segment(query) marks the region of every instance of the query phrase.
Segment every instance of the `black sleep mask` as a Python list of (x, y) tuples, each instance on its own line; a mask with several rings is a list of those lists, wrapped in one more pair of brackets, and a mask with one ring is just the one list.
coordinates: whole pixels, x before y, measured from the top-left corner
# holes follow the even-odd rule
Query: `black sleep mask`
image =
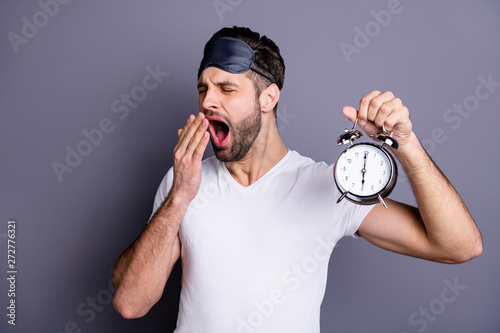
[[(228, 37), (216, 37), (208, 41), (204, 49), (204, 55), (198, 71), (198, 79), (206, 68), (213, 66), (231, 73), (243, 73), (249, 70), (251, 70), (265, 78), (271, 82), (276, 84), (276, 81), (272, 73), (259, 61), (255, 58), (255, 54), (250, 46), (241, 40), (239, 39)], [(255, 62), (269, 73), (270, 77), (251, 67), (254, 61)]]

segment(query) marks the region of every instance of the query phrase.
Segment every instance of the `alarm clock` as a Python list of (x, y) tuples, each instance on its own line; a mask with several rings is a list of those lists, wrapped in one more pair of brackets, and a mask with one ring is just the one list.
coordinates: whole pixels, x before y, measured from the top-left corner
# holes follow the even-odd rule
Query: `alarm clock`
[(338, 203), (345, 198), (357, 204), (367, 205), (379, 202), (386, 208), (388, 208), (384, 200), (392, 191), (396, 184), (398, 173), (397, 165), (393, 156), (385, 147), (390, 146), (395, 149), (398, 149), (399, 145), (397, 141), (391, 137), (393, 133), (388, 134), (383, 125), (382, 132), (370, 137), (378, 143), (366, 142), (353, 144), (353, 142), (361, 137), (362, 133), (355, 129), (357, 125), (357, 118), (351, 130), (345, 129), (345, 133), (340, 136), (337, 140), (337, 145), (342, 145), (349, 144), (350, 146), (341, 153), (336, 162), (334, 168), (334, 177), (336, 185), (342, 194), (337, 201)]

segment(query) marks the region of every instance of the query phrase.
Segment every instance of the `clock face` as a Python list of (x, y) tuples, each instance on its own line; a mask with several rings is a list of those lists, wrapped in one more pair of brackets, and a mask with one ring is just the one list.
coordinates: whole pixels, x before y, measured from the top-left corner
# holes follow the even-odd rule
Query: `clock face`
[(335, 178), (337, 183), (343, 192), (348, 192), (357, 197), (373, 197), (382, 192), (392, 190), (394, 166), (393, 160), (389, 156), (389, 155), (377, 146), (369, 143), (360, 143), (352, 146), (342, 153), (337, 161), (335, 169)]

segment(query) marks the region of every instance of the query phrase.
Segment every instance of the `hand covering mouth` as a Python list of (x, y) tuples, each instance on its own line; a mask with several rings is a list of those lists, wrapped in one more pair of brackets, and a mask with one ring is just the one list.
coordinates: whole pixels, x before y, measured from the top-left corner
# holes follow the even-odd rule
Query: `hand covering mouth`
[(212, 138), (212, 142), (216, 145), (220, 147), (225, 146), (229, 139), (229, 127), (226, 122), (219, 118), (211, 117), (206, 117), (209, 122), (209, 130)]

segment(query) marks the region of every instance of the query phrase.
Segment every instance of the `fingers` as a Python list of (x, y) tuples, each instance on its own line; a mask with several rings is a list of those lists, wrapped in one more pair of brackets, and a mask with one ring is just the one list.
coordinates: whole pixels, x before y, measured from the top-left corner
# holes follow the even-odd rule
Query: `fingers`
[(352, 107), (348, 106), (345, 106), (342, 108), (342, 112), (350, 121), (355, 122), (356, 118), (358, 113), (356, 109)]
[(385, 128), (388, 133), (390, 133), (394, 131), (394, 127), (398, 124), (402, 124), (404, 122), (409, 122), (409, 113), (408, 109), (400, 103), (400, 107), (398, 108), (398, 112), (394, 112), (388, 115), (382, 123), (383, 124), (385, 125)]
[(209, 140), (209, 134), (207, 131), (208, 124), (208, 120), (203, 118), (201, 121), (199, 126), (194, 133), (192, 138), (186, 150), (186, 154), (191, 155), (195, 158), (199, 158), (201, 160), (202, 155)]
[(201, 160), (206, 149), (207, 145), (209, 141), (209, 134), (207, 131), (204, 131), (203, 135), (202, 133), (202, 138), (200, 139), (198, 144), (195, 148), (193, 154), (193, 158)]
[(196, 116), (190, 115), (183, 128), (178, 130), (179, 139), (174, 149), (174, 177), (172, 189), (180, 200), (189, 203), (196, 195), (199, 189), (201, 183), (202, 169), (202, 158), (209, 140), (209, 136), (207, 131), (208, 121), (201, 112)]
[(380, 118), (386, 118), (389, 113), (394, 110), (391, 107), (392, 103), (394, 100), (394, 95), (390, 92), (384, 92), (372, 98), (368, 106), (367, 117), (368, 120), (373, 122), (380, 127), (384, 122), (380, 123)]
[(208, 121), (202, 113), (199, 113), (195, 118), (194, 114), (189, 117), (183, 129), (179, 129), (178, 132), (179, 139), (177, 144), (174, 150), (180, 155), (186, 155), (191, 156), (193, 155), (200, 156), (200, 151), (202, 156), (207, 144), (209, 140), (209, 136), (207, 131), (208, 125)]
[(368, 110), (370, 105), (372, 101), (375, 97), (380, 95), (380, 91), (372, 91), (361, 99), (360, 101), (358, 115), (358, 124), (363, 128), (369, 119), (368, 118)]
[(180, 146), (183, 141), (183, 138), (186, 136), (189, 129), (195, 120), (195, 116), (194, 115), (190, 115), (185, 124), (184, 128), (178, 131), (179, 138), (176, 148)]
[(398, 98), (393, 98), (387, 100), (380, 105), (377, 110), (375, 107), (372, 111), (373, 115), (371, 115), (369, 110), (369, 119), (373, 121), (377, 127), (381, 127), (385, 124), (386, 130), (390, 132), (392, 127), (395, 124), (391, 124), (385, 123), (390, 116), (393, 120), (401, 117), (400, 113), (400, 109), (402, 106), (402, 101)]
[(361, 127), (365, 126), (367, 122), (373, 122), (378, 128), (382, 128), (384, 125), (387, 132), (391, 132), (396, 124), (406, 116), (408, 115), (408, 110), (403, 105), (401, 99), (395, 97), (393, 93), (389, 91), (381, 93), (380, 91), (373, 91), (361, 99), (358, 115), (358, 121)]

